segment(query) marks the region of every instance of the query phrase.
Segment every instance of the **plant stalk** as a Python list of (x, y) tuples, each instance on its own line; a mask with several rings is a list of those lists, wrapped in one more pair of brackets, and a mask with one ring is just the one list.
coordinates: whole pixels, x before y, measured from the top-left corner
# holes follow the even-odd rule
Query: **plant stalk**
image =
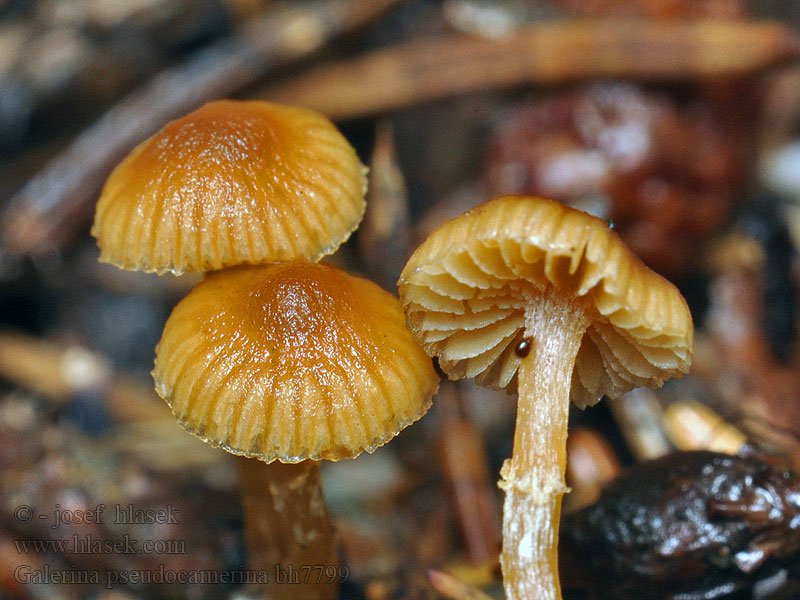
[(322, 493), (318, 463), (310, 460), (295, 464), (265, 463), (256, 459), (237, 457), (240, 478), (245, 540), (248, 559), (248, 568), (260, 574), (259, 590), (265, 598), (278, 598), (289, 600), (331, 600), (335, 598), (340, 575), (336, 533)]
[(573, 369), (580, 343), (589, 322), (583, 308), (549, 294), (544, 297), (532, 298), (526, 310), (526, 337), (532, 338), (531, 352), (521, 360), (518, 372), (518, 405), (512, 458), (504, 462), (499, 485), (506, 493), (503, 514), (503, 548), (500, 556), (507, 600), (557, 600), (561, 598), (557, 555), (559, 520), (562, 495), (569, 491), (565, 483), (567, 425), (570, 401), (570, 386)]

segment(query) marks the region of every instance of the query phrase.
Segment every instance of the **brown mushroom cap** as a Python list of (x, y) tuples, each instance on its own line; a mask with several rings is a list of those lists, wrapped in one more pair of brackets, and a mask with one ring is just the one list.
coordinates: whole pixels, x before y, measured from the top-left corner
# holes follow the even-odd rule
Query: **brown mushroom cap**
[(505, 389), (513, 385), (520, 359), (513, 351), (524, 335), (526, 302), (546, 289), (580, 304), (591, 321), (579, 350), (572, 379), (571, 399), (581, 407), (596, 402), (603, 394), (615, 397), (637, 386), (655, 387), (670, 377), (687, 372), (691, 359), (693, 327), (688, 307), (677, 289), (638, 260), (604, 221), (552, 201), (534, 197), (502, 196), (442, 225), (414, 252), (399, 279), (400, 297), (413, 333), (451, 378), (474, 377), (480, 385)]
[(439, 382), (429, 359), (408, 333), (398, 301), (376, 285), (329, 265), (304, 262), (289, 262), (266, 266), (233, 268), (208, 275), (172, 310), (156, 352), (154, 375), (157, 390), (186, 429), (210, 443), (236, 454), (256, 457), (265, 461), (298, 462), (305, 459), (342, 459), (376, 449), (426, 412)]
[(355, 230), (365, 211), (366, 172), (351, 146), (326, 117), (304, 109), (256, 101), (216, 101), (174, 121), (134, 149), (112, 172), (98, 201), (92, 234), (96, 237), (101, 253), (100, 260), (126, 269), (177, 273), (214, 270), (239, 264), (271, 263), (283, 260), (315, 260), (334, 251)]

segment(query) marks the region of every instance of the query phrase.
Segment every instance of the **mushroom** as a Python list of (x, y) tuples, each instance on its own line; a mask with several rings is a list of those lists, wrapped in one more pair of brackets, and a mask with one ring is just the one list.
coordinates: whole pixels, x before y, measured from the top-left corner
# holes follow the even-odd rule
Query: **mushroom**
[(335, 251), (357, 227), (365, 211), (366, 172), (352, 147), (327, 118), (308, 110), (260, 101), (216, 101), (172, 122), (135, 148), (114, 170), (106, 182), (96, 208), (93, 232), (101, 251), (100, 260), (127, 269), (161, 273), (203, 272), (241, 264), (256, 264), (299, 259), (316, 260)]
[(561, 598), (557, 566), (557, 543), (561, 496), (568, 491), (564, 481), (567, 425), (570, 399), (581, 407), (595, 403), (603, 394), (615, 397), (636, 386), (660, 386), (665, 379), (685, 373), (690, 365), (693, 334), (691, 317), (685, 301), (673, 285), (641, 264), (604, 221), (546, 199), (502, 195), (442, 225), (413, 253), (399, 279), (400, 296), (412, 333), (450, 378), (474, 377), (481, 386), (519, 390), (512, 458), (503, 464), (499, 485), (505, 492), (501, 561), (508, 600)]
[[(366, 171), (348, 142), (325, 117), (307, 110), (263, 102), (215, 101), (173, 122), (137, 147), (111, 174), (98, 201), (92, 234), (97, 238), (102, 260), (123, 268), (172, 274), (234, 268), (211, 275), (176, 308), (166, 327), (154, 371), (157, 390), (170, 403), (177, 417), (189, 430), (235, 454), (295, 464), (268, 464), (255, 460), (239, 459), (246, 536), (251, 563), (271, 584), (304, 580), (321, 586), (288, 585), (274, 594), (282, 598), (330, 598), (338, 575), (318, 568), (336, 563), (333, 527), (321, 494), (317, 460), (342, 458), (375, 448), (426, 411), (437, 380), (425, 354), (410, 341), (397, 301), (362, 281), (311, 263), (249, 271), (234, 265), (316, 260), (336, 250), (359, 224), (365, 210)], [(266, 364), (286, 368), (284, 386), (266, 389)], [(266, 334), (254, 332), (270, 323), (281, 328), (272, 331), (273, 346), (246, 345), (263, 342)], [(184, 352), (219, 335), (203, 356)], [(200, 311), (197, 323), (180, 322), (187, 309)], [(224, 335), (225, 318), (242, 329), (234, 336)], [(378, 394), (401, 390), (409, 395), (388, 398), (382, 405)], [(219, 298), (231, 299), (230, 306), (207, 294), (220, 285)], [(216, 315), (193, 303), (198, 298), (208, 298), (207, 305)], [(371, 319), (358, 330), (353, 319), (367, 315)], [(231, 312), (246, 306), (255, 311), (249, 314)], [(187, 367), (173, 380), (177, 363)], [(308, 358), (305, 367), (290, 356)], [(264, 395), (275, 391), (274, 403)], [(186, 385), (194, 376), (196, 387)]]
[[(398, 301), (374, 283), (348, 274), (332, 265), (304, 262), (288, 262), (265, 266), (233, 268), (210, 274), (176, 305), (167, 322), (157, 350), (153, 374), (157, 390), (185, 428), (211, 444), (243, 456), (289, 464), (271, 467), (271, 478), (261, 478), (262, 501), (249, 526), (250, 536), (264, 536), (284, 549), (279, 554), (258, 543), (275, 566), (272, 575), (309, 565), (315, 569), (307, 586), (283, 586), (275, 597), (324, 598), (323, 586), (338, 581), (340, 575), (332, 569), (335, 547), (322, 495), (316, 461), (349, 458), (381, 446), (426, 412), (439, 383), (430, 360), (411, 336)], [(247, 465), (246, 488), (259, 480), (257, 466)]]

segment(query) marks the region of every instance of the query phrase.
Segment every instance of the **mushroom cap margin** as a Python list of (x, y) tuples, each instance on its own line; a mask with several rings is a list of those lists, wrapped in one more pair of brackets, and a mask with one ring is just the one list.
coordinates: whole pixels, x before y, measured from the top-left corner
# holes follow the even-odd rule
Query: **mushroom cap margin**
[(259, 264), (298, 259), (316, 260), (335, 251), (357, 227), (365, 212), (366, 171), (352, 147), (327, 118), (309, 110), (259, 101), (223, 101), (214, 101), (164, 126), (160, 131), (137, 146), (111, 173), (98, 199), (92, 231), (100, 249), (100, 260), (126, 269), (160, 273), (203, 272), (240, 264)]
[(645, 266), (602, 220), (550, 200), (523, 196), (499, 196), (440, 226), (412, 255), (398, 281), (400, 297), (410, 329), (429, 355), (438, 357), (440, 366), (450, 378), (475, 377), (478, 384), (494, 388), (514, 388), (519, 359), (513, 350), (524, 335), (526, 299), (547, 289), (582, 304), (591, 322), (581, 343), (572, 377), (571, 399), (580, 406), (593, 404), (604, 395), (616, 397), (637, 386), (657, 387), (667, 379), (687, 372), (692, 359), (693, 326), (688, 306), (675, 286)]
[(309, 459), (339, 460), (377, 449), (426, 412), (439, 384), (430, 360), (408, 331), (398, 300), (373, 283), (326, 264), (291, 262), (266, 266), (236, 267), (208, 275), (176, 306), (166, 324), (157, 350), (153, 374), (158, 394), (167, 401), (180, 424), (209, 443), (240, 455), (291, 463)]

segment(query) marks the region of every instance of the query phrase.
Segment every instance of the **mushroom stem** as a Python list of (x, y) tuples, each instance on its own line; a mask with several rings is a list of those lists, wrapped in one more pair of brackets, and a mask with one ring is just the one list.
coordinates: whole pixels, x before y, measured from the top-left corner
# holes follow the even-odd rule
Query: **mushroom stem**
[(335, 530), (322, 493), (318, 463), (310, 460), (295, 464), (266, 463), (256, 459), (237, 458), (241, 487), (241, 498), (244, 517), (244, 531), (249, 568), (259, 573), (258, 580), (267, 582), (261, 589), (265, 598), (278, 598), (290, 600), (330, 600), (335, 597), (339, 578), (339, 565)]
[(559, 519), (562, 495), (568, 491), (565, 481), (567, 427), (572, 373), (581, 340), (589, 322), (584, 309), (570, 301), (547, 294), (543, 297), (530, 298), (525, 312), (526, 326), (525, 335), (533, 339), (531, 352), (520, 361), (518, 373), (518, 405), (512, 458), (504, 462), (499, 485), (506, 493), (503, 515), (503, 547), (501, 558), (507, 600), (553, 600), (561, 598), (557, 554)]

